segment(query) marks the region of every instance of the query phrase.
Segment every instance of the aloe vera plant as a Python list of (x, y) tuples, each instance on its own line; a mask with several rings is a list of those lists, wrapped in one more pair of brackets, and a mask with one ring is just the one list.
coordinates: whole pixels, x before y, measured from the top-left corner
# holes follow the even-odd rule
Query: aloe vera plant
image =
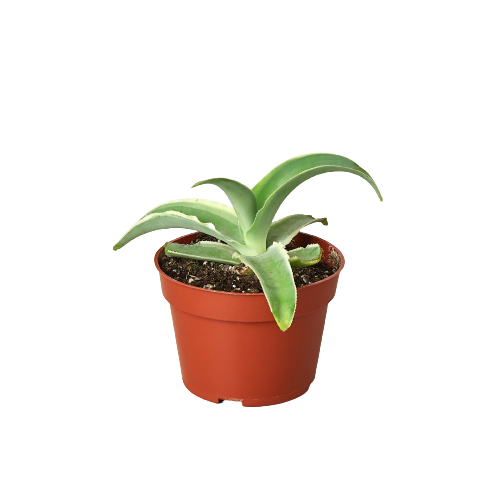
[(196, 183), (193, 187), (208, 184), (216, 185), (225, 192), (233, 207), (216, 202), (200, 199), (184, 199), (168, 202), (158, 206), (147, 213), (132, 226), (113, 248), (117, 250), (135, 238), (151, 231), (169, 228), (187, 228), (206, 233), (226, 243), (202, 242), (192, 245), (167, 243), (165, 247), (166, 255), (233, 264), (243, 263), (255, 273), (259, 279), (273, 315), (280, 329), (284, 331), (290, 327), (295, 313), (297, 295), (291, 267), (303, 267), (313, 265), (321, 260), (321, 247), (317, 244), (288, 251), (284, 248), (301, 229), (310, 224), (317, 222), (327, 225), (327, 219), (298, 214), (288, 216), (272, 222), (281, 204), (291, 192), (303, 182), (322, 173), (339, 171), (352, 173), (366, 180), (373, 187), (382, 202), (382, 197), (378, 188), (371, 176), (354, 162), (342, 156), (322, 153), (295, 157), (281, 164), (271, 171), (251, 189), (236, 181), (224, 178), (213, 178)]

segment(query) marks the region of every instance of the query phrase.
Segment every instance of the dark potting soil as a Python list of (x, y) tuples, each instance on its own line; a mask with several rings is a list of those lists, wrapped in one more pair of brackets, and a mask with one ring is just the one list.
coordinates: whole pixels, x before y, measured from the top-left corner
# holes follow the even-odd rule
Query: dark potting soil
[[(160, 259), (160, 267), (169, 277), (183, 283), (202, 288), (238, 293), (259, 293), (263, 291), (257, 275), (238, 274), (246, 268), (243, 264), (235, 266), (216, 262), (196, 260), (187, 258), (175, 257), (163, 255)], [(323, 280), (336, 272), (340, 265), (340, 257), (333, 251), (330, 257), (331, 265), (321, 262), (305, 268), (292, 268), (295, 283), (297, 288)], [(214, 237), (201, 233), (189, 244), (196, 243), (200, 241), (219, 241)], [(286, 246), (287, 251), (294, 248), (293, 242)]]

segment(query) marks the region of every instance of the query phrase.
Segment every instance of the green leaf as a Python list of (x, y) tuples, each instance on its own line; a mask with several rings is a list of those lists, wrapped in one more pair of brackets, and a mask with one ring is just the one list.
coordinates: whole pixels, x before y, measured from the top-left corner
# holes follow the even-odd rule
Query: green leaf
[(223, 190), (229, 199), (234, 209), (243, 232), (247, 231), (253, 223), (257, 210), (255, 195), (253, 193), (248, 187), (243, 184), (233, 180), (225, 178), (214, 178), (198, 182), (191, 187), (194, 187), (205, 184), (212, 184)]
[(238, 221), (234, 209), (224, 204), (208, 200), (194, 199), (184, 199), (176, 200), (161, 204), (148, 212), (141, 219), (155, 213), (164, 213), (168, 211), (172, 211), (179, 212), (188, 216), (195, 216), (202, 224), (211, 224), (215, 227), (217, 231), (225, 235), (229, 238), (242, 244), (244, 243), (241, 233), (238, 226)]
[[(333, 166), (344, 167), (355, 170), (363, 174), (373, 180), (366, 170), (363, 169), (353, 161), (343, 156), (324, 153), (316, 153), (296, 157), (286, 161), (275, 168), (256, 184), (252, 190), (256, 197), (258, 210), (262, 207), (271, 194), (284, 184), (297, 175), (313, 168), (328, 166)], [(382, 201), (380, 193), (374, 182), (373, 186)]]
[(262, 252), (263, 241), (265, 241), (273, 219), (281, 204), (294, 189), (305, 181), (319, 174), (338, 171), (349, 172), (359, 176), (366, 180), (374, 189), (382, 201), (380, 193), (375, 183), (368, 173), (349, 159), (337, 155), (319, 154), (314, 154), (292, 159), (278, 166), (260, 181), (253, 189), (259, 210), (251, 227), (245, 234), (245, 238), (249, 245)]
[(288, 251), (289, 260), (291, 267), (297, 268), (308, 267), (317, 263), (321, 260), (322, 253), (322, 249), (319, 244), (311, 244), (306, 247), (301, 247)]
[(134, 224), (112, 249), (117, 250), (132, 240), (146, 233), (161, 229), (174, 228), (183, 228), (196, 230), (212, 236), (225, 242), (234, 247), (239, 252), (248, 252), (249, 248), (237, 241), (233, 240), (229, 237), (216, 229), (213, 224), (201, 222), (197, 217), (188, 215), (174, 211), (168, 211), (161, 213), (153, 213), (144, 217)]
[(291, 215), (272, 223), (268, 233), (266, 246), (269, 247), (274, 242), (280, 242), (287, 245), (299, 231), (308, 225), (316, 222), (320, 222), (324, 225), (328, 225), (327, 218), (315, 218), (309, 215), (295, 214), (297, 215)]
[(283, 244), (279, 243), (274, 243), (265, 253), (255, 256), (249, 256), (239, 255), (241, 261), (251, 268), (255, 273), (259, 279), (273, 315), (280, 329), (284, 331), (288, 329), (292, 323), (296, 307), (296, 299), (297, 295), (292, 272), (289, 261), (288, 256)]
[[(124, 236), (115, 246), (115, 250), (120, 248), (133, 239), (145, 233), (159, 229), (178, 227), (195, 230), (209, 234), (233, 246), (240, 252), (254, 254), (258, 253), (245, 245), (234, 209), (221, 203), (200, 199), (182, 199), (168, 202), (160, 205), (151, 210), (140, 219)], [(156, 214), (162, 214), (162, 219), (150, 218)], [(145, 220), (148, 224), (139, 224)]]
[(169, 256), (188, 258), (199, 260), (208, 261), (219, 262), (232, 265), (240, 264), (241, 262), (238, 258), (234, 257), (235, 253), (235, 249), (229, 245), (216, 242), (206, 241), (202, 241), (198, 243), (190, 245), (180, 244), (173, 242), (168, 242), (165, 246), (165, 254)]

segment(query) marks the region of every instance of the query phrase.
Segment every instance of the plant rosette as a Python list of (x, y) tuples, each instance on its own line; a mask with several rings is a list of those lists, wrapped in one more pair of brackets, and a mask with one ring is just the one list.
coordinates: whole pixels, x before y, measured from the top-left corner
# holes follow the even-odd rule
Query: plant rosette
[(166, 255), (233, 264), (243, 263), (257, 275), (277, 325), (285, 332), (292, 324), (296, 307), (296, 290), (291, 267), (304, 267), (313, 265), (321, 260), (321, 246), (314, 244), (288, 251), (284, 248), (302, 228), (318, 221), (327, 226), (327, 219), (301, 214), (291, 215), (273, 222), (274, 217), (282, 203), (293, 190), (305, 181), (319, 174), (338, 171), (352, 173), (366, 180), (373, 188), (382, 201), (382, 197), (372, 177), (354, 162), (342, 156), (327, 154), (311, 154), (294, 158), (283, 163), (271, 171), (251, 189), (236, 181), (224, 178), (214, 178), (199, 182), (194, 185), (213, 184), (222, 189), (232, 203), (232, 207), (216, 202), (200, 199), (182, 199), (161, 204), (147, 213), (132, 226), (113, 248), (117, 250), (139, 236), (152, 231), (169, 228), (186, 228), (202, 232), (226, 243), (202, 241), (194, 245), (167, 243), (165, 247)]

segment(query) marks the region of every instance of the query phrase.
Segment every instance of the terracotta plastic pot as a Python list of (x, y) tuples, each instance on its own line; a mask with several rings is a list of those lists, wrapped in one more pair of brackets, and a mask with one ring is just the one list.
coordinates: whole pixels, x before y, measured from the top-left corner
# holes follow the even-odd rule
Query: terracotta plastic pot
[[(305, 233), (298, 233), (293, 242), (300, 247), (317, 242), (322, 248), (325, 262), (333, 249), (340, 255), (341, 265), (335, 274), (319, 282), (298, 288), (297, 309), (292, 325), (285, 333), (279, 329), (271, 313), (265, 296), (261, 293), (230, 293), (199, 288), (178, 282), (166, 275), (160, 268), (159, 259), (163, 254), (164, 246), (155, 254), (155, 264), (159, 272), (163, 295), (170, 304), (183, 381), (187, 389), (201, 398), (216, 403), (226, 400), (241, 401), (244, 406), (264, 406), (286, 402), (304, 394), (315, 377), (327, 308), (336, 291), (339, 275), (344, 265), (344, 258), (338, 249), (326, 241)], [(178, 243), (188, 243), (196, 237), (198, 233), (193, 233), (174, 240)]]

